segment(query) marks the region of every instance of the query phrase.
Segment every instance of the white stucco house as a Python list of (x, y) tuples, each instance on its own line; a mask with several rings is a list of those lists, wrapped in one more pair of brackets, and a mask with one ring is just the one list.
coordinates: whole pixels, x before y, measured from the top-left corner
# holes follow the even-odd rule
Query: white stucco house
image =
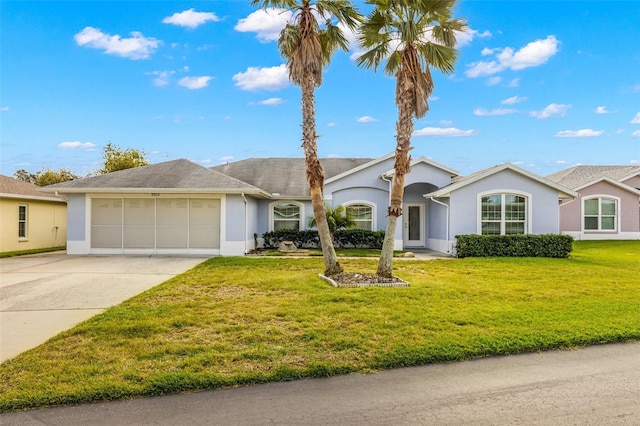
[[(255, 234), (259, 243), (264, 232), (285, 228), (306, 229), (312, 211), (303, 158), (253, 158), (208, 168), (181, 159), (72, 181), (46, 187), (46, 191), (62, 193), (67, 199), (68, 211), (67, 253), (71, 254), (148, 253), (243, 255), (255, 247)], [(395, 249), (414, 249), (425, 248), (451, 253), (455, 244), (455, 236), (463, 234), (537, 234), (560, 233), (560, 200), (573, 200), (578, 194), (573, 190), (508, 163), (486, 169), (467, 176), (460, 176), (457, 171), (421, 156), (414, 160), (406, 181), (402, 221), (395, 235)], [(324, 199), (331, 206), (344, 205), (362, 229), (384, 230), (393, 172), (393, 153), (379, 158), (321, 159), (325, 174)]]

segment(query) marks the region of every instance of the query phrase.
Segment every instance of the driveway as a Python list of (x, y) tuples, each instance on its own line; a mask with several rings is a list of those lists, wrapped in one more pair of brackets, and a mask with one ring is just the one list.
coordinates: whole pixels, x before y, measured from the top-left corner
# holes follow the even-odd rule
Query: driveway
[(187, 270), (204, 261), (207, 257), (183, 256), (81, 256), (57, 253), (51, 254), (6, 258), (0, 259), (0, 363), (26, 350), (39, 345), (55, 335), (131, 297), (157, 285)]

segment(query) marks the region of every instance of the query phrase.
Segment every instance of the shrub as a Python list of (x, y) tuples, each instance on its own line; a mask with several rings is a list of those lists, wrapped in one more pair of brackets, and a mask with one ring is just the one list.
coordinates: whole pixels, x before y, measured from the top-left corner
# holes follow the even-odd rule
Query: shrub
[(544, 234), (542, 235), (460, 235), (456, 236), (456, 256), (460, 258), (469, 257), (536, 257), (567, 258), (572, 250), (573, 237), (566, 235)]
[[(367, 248), (382, 249), (385, 231), (371, 231), (359, 229), (344, 229), (335, 231), (333, 235), (334, 243), (337, 247)], [(277, 248), (282, 241), (292, 241), (299, 248), (319, 248), (320, 244), (317, 230), (280, 230), (263, 233), (264, 244), (264, 248)]]

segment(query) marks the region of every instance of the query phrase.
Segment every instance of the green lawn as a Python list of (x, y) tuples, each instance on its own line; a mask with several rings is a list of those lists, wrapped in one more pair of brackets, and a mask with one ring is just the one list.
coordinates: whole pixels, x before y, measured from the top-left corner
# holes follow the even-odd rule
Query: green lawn
[[(640, 241), (618, 242), (577, 242), (571, 259), (512, 258), (448, 259), (425, 261), (397, 259), (394, 265), (396, 274), (413, 285), (408, 288), (335, 289), (317, 277), (323, 267), (321, 258), (214, 258), (177, 277), (95, 317), (0, 366), (0, 410), (6, 411), (40, 406), (122, 398), (347, 373), (511, 353), (640, 339)], [(376, 259), (345, 259), (340, 261), (348, 272), (375, 272)]]

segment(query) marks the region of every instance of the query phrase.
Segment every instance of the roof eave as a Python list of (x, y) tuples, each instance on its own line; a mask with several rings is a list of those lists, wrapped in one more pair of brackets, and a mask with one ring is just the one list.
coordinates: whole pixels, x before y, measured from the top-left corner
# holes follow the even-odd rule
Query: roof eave
[(8, 198), (24, 200), (29, 200), (44, 201), (55, 202), (66, 203), (66, 201), (62, 199), (58, 198), (43, 196), (36, 196), (16, 194), (6, 193), (0, 193), (0, 198)]

